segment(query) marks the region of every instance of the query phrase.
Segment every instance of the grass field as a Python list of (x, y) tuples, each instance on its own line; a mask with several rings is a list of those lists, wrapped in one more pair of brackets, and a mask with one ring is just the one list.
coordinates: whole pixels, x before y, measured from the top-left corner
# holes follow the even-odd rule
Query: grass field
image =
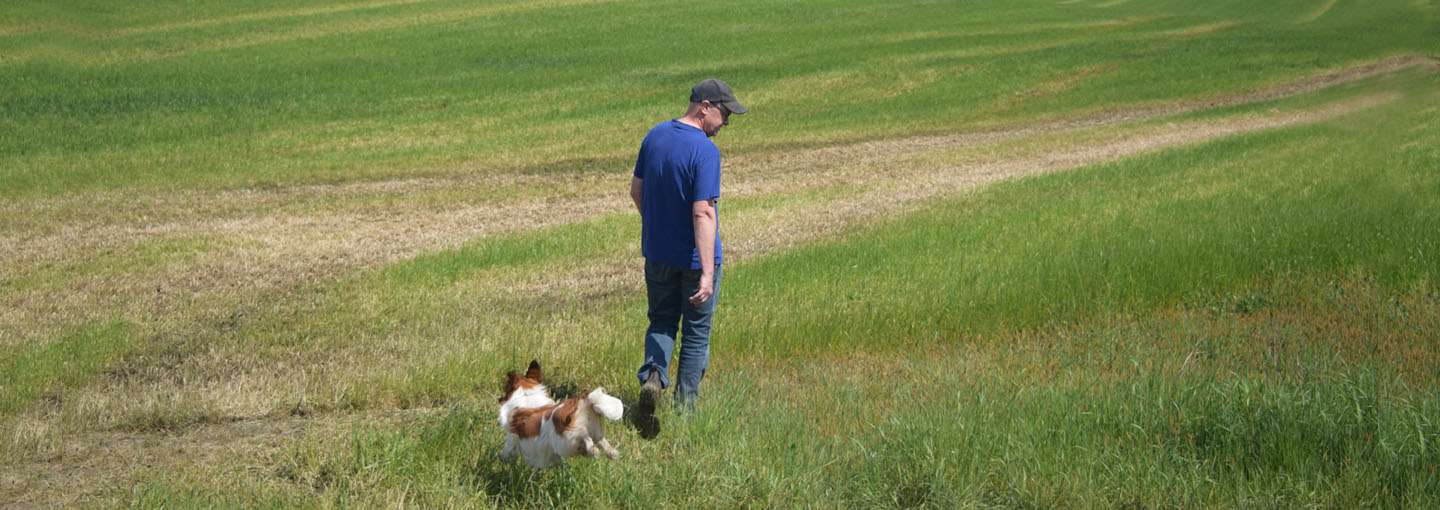
[[(1209, 508), (1440, 508), (1440, 18), (1434, 1), (995, 0), (874, 4), (847, 0), (700, 5), (643, 1), (161, 2), (10, 2), (0, 16), (0, 506), (162, 508), (504, 507)], [(704, 396), (693, 415), (663, 411), (663, 435), (645, 442), (626, 421), (608, 429), (622, 458), (542, 471), (495, 460), (504, 439), (493, 417), (502, 374), (538, 357), (559, 394), (599, 385), (633, 404), (644, 319), (638, 220), (625, 192), (638, 141), (652, 124), (682, 114), (687, 87), (711, 75), (727, 80), (750, 109), (715, 139), (725, 157), (721, 221), (727, 261)]]

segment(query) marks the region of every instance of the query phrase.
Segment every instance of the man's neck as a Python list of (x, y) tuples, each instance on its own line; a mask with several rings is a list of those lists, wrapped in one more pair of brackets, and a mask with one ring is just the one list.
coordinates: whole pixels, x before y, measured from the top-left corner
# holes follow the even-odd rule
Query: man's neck
[(677, 119), (680, 122), (704, 131), (702, 126), (703, 118), (702, 110), (699, 104), (695, 103), (690, 103), (683, 115)]
[(676, 119), (677, 121), (695, 128), (703, 130), (701, 126), (699, 117), (697, 116), (686, 115)]

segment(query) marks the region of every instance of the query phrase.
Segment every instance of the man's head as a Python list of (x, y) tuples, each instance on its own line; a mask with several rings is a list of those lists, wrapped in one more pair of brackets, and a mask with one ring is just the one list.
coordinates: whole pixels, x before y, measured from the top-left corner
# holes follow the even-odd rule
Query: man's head
[(724, 81), (712, 78), (700, 82), (693, 87), (690, 96), (690, 107), (686, 116), (694, 119), (707, 136), (715, 136), (720, 128), (728, 124), (729, 114), (745, 114), (749, 109), (737, 101), (732, 90)]

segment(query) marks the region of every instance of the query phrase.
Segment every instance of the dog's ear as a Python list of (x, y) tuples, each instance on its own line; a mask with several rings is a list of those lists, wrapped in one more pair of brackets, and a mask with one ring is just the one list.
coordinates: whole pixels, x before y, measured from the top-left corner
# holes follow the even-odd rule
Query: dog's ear
[(501, 404), (505, 403), (513, 393), (517, 387), (516, 380), (518, 379), (518, 375), (513, 371), (509, 371), (506, 375), (506, 381), (503, 392), (498, 401)]
[(532, 360), (526, 373), (526, 377), (539, 382), (543, 382), (543, 374), (538, 361)]

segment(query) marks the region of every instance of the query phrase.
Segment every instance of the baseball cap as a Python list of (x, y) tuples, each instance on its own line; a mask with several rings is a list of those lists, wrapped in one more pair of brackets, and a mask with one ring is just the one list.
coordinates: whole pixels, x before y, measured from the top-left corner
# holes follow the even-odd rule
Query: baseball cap
[(700, 82), (693, 87), (690, 96), (690, 102), (709, 101), (713, 104), (722, 104), (733, 114), (744, 114), (749, 110), (737, 101), (730, 86), (718, 79), (711, 78)]

